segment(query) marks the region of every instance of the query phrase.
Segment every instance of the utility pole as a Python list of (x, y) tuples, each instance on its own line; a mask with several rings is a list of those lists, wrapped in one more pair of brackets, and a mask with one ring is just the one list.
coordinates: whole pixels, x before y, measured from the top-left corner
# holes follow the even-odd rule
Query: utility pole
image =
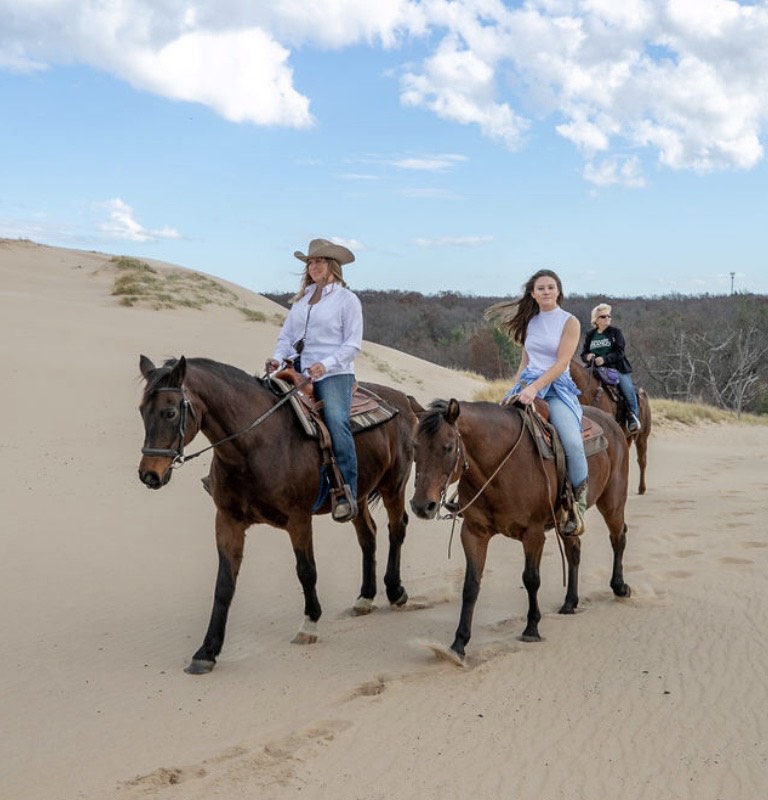
[(734, 293), (734, 282), (735, 272), (730, 272), (731, 282), (731, 295), (735, 294)]

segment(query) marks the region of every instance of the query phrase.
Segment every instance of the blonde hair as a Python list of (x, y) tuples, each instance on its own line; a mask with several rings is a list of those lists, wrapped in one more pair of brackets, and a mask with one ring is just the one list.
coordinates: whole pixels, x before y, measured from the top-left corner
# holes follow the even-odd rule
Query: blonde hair
[(606, 303), (601, 303), (594, 307), (591, 312), (591, 324), (596, 327), (597, 323), (597, 320), (600, 315), (606, 314), (610, 315), (612, 310), (611, 305)]
[[(347, 285), (343, 277), (342, 268), (338, 261), (332, 258), (325, 258), (335, 282), (346, 288)], [(307, 264), (303, 273), (300, 289), (291, 299), (291, 303), (296, 302), (302, 298), (306, 290), (313, 282), (309, 272), (309, 268)]]

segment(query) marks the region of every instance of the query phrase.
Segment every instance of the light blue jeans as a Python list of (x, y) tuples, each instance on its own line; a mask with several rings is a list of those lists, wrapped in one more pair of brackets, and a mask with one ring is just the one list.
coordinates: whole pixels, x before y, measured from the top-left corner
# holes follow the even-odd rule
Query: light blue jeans
[(639, 420), (640, 416), (639, 406), (637, 394), (632, 377), (630, 373), (623, 373), (619, 372), (619, 386), (622, 392), (627, 401), (632, 412)]
[(323, 418), (331, 437), (333, 452), (344, 482), (350, 486), (353, 497), (357, 498), (357, 480), (358, 476), (356, 452), (351, 426), (349, 421), (353, 386), (355, 379), (354, 375), (342, 374), (329, 376), (313, 384), (315, 396), (324, 403)]
[(588, 478), (588, 467), (582, 437), (580, 421), (572, 409), (558, 397), (554, 390), (550, 390), (545, 397), (549, 407), (549, 421), (555, 428), (561, 441), (565, 454), (568, 477), (573, 488), (577, 488)]

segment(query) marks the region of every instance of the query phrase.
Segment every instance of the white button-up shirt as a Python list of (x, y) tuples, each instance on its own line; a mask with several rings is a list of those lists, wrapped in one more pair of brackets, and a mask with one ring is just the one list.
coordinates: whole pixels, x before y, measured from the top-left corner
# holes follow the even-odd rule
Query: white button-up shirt
[(326, 371), (324, 377), (340, 374), (354, 374), (354, 359), (362, 350), (363, 327), (362, 307), (359, 299), (352, 291), (334, 281), (323, 288), (321, 300), (310, 306), (309, 301), (316, 289), (316, 283), (308, 286), (302, 298), (293, 303), (279, 334), (273, 358), (280, 362), (297, 356), (295, 344), (304, 337), (304, 347), (301, 357), (302, 366), (307, 367), (316, 362), (322, 363)]

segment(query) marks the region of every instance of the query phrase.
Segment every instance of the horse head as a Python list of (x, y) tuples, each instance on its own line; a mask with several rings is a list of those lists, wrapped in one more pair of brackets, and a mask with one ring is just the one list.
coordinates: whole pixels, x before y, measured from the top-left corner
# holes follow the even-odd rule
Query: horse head
[(184, 447), (194, 438), (199, 428), (197, 417), (184, 388), (187, 364), (185, 357), (170, 360), (161, 367), (156, 367), (150, 359), (141, 354), (140, 361), (140, 371), (147, 382), (139, 408), (145, 428), (145, 436), (138, 476), (146, 488), (159, 489), (166, 485), (171, 479), (173, 467), (183, 462)]
[(423, 519), (434, 519), (445, 500), (448, 486), (460, 478), (464, 467), (465, 455), (457, 423), (460, 413), (460, 404), (456, 399), (446, 400), (435, 400), (428, 409), (416, 412), (419, 421), (415, 436), (415, 471), (414, 494), (411, 501), (411, 507), (416, 516)]

